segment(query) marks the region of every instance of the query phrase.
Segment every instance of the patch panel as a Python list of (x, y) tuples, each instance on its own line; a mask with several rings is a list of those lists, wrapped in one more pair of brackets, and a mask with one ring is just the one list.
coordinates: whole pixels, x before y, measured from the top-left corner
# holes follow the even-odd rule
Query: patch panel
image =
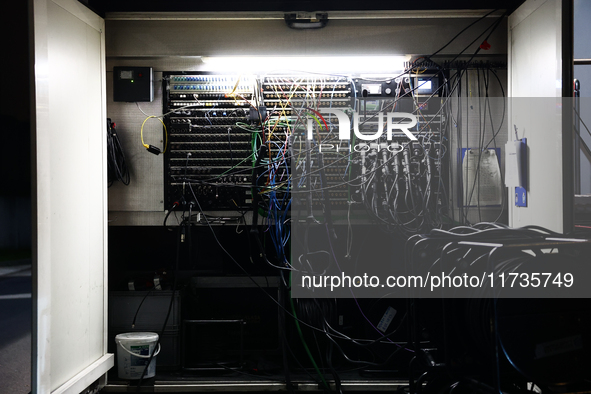
[[(324, 189), (327, 194), (326, 200), (322, 192), (312, 192), (311, 205), (318, 210), (327, 200), (332, 208), (345, 209), (349, 198), (349, 193), (346, 181), (348, 160), (337, 160), (343, 155), (333, 151), (322, 152), (323, 158), (322, 168), (319, 167), (318, 154), (322, 149), (318, 147), (325, 143), (337, 143), (347, 152), (349, 148), (347, 144), (338, 142), (338, 127), (330, 115), (323, 116), (323, 127), (314, 122), (314, 140), (306, 143), (307, 118), (317, 116), (313, 112), (323, 108), (333, 108), (348, 111), (352, 110), (353, 102), (353, 86), (349, 78), (342, 77), (274, 76), (264, 78), (261, 83), (261, 94), (269, 115), (267, 121), (268, 125), (284, 122), (289, 125), (289, 134), (278, 133), (280, 146), (285, 143), (285, 135), (289, 135), (291, 139), (290, 148), (296, 162), (292, 167), (292, 175), (295, 181), (291, 187), (297, 192), (292, 195), (299, 203), (306, 204), (306, 187), (317, 189)], [(306, 174), (305, 160), (310, 160), (310, 174)], [(322, 185), (321, 173), (324, 173), (326, 185)]]
[(169, 132), (169, 149), (165, 156), (165, 187), (166, 205), (170, 206), (175, 202), (189, 202), (197, 198), (204, 209), (227, 210), (250, 209), (251, 199), (252, 145), (253, 133), (248, 129), (257, 123), (249, 118), (252, 101), (255, 97), (255, 79), (250, 76), (205, 74), (197, 73), (163, 73), (165, 95), (164, 112), (170, 114), (166, 119)]

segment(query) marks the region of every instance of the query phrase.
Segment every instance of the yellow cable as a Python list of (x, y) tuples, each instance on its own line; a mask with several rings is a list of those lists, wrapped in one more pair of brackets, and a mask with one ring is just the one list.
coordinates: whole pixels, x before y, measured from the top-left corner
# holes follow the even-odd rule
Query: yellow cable
[(242, 73), (238, 78), (234, 87), (232, 91), (228, 94), (227, 93), (227, 97), (231, 97), (234, 96), (236, 90), (240, 82), (242, 75)]
[(164, 148), (162, 152), (163, 153), (165, 153), (167, 148), (168, 140), (168, 135), (166, 126), (162, 119), (156, 116), (148, 116), (143, 122), (142, 124), (140, 133), (142, 145), (147, 149), (149, 148), (149, 145), (144, 142), (143, 135), (143, 129), (146, 122), (151, 118), (155, 118), (159, 120), (162, 124), (164, 128), (165, 134), (165, 141)]
[[(280, 105), (282, 110), (280, 115), (275, 123), (272, 130), (271, 129), (267, 139), (270, 141), (278, 124), (281, 117), (282, 116), (288, 117), (285, 111), (291, 100), (297, 89), (292, 91), (288, 98), (287, 99), (285, 105), (283, 104), (283, 100), (278, 91), (275, 85), (271, 84), (279, 101), (279, 105)], [(288, 126), (288, 132), (289, 130), (289, 124)], [(278, 84), (278, 81), (275, 83)]]

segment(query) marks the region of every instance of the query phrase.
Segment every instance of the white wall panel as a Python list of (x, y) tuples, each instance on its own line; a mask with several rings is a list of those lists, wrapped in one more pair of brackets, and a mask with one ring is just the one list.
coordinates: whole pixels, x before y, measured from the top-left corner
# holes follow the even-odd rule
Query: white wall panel
[[(34, 193), (34, 231), (36, 240), (34, 250), (34, 303), (35, 308), (34, 327), (33, 391), (38, 393), (59, 392), (75, 392), (82, 386), (92, 383), (85, 381), (84, 376), (96, 379), (114, 364), (111, 357), (104, 357), (106, 352), (106, 227), (105, 102), (104, 21), (73, 0), (35, 0), (33, 4), (34, 16), (34, 94), (35, 105), (33, 134), (36, 187)], [(94, 364), (97, 368), (86, 369)], [(77, 375), (75, 384), (71, 381)]]
[(528, 207), (515, 207), (513, 187), (509, 192), (510, 209), (509, 214), (510, 225), (517, 227), (528, 225), (539, 225), (562, 233), (564, 225), (564, 206), (563, 125), (562, 90), (563, 86), (562, 27), (562, 2), (557, 0), (529, 0), (509, 17), (509, 91), (510, 100), (509, 111), (509, 135), (511, 140), (515, 139), (513, 129), (517, 126), (520, 138), (527, 137), (529, 161)]

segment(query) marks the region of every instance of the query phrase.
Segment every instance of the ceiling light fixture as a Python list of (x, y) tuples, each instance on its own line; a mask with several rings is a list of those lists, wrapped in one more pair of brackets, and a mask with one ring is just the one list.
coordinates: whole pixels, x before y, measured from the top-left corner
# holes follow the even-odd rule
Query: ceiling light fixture
[(361, 74), (389, 74), (404, 70), (405, 61), (409, 60), (410, 56), (394, 56), (390, 55), (378, 56), (374, 55), (342, 56), (234, 56), (228, 57), (222, 56), (202, 57), (203, 66), (199, 69), (203, 71), (226, 72), (236, 72), (267, 73), (288, 71), (336, 74), (349, 74), (354, 75)]

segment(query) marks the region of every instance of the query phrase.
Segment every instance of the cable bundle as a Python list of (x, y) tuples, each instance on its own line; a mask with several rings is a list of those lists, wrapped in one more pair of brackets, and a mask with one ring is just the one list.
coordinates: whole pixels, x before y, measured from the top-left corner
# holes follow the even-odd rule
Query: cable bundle
[(115, 124), (109, 117), (107, 120), (107, 158), (108, 180), (108, 184), (109, 188), (115, 181), (120, 181), (125, 185), (129, 185), (130, 181), (130, 176), (122, 146), (115, 130)]
[[(460, 226), (447, 231), (435, 229), (427, 234), (410, 237), (405, 248), (405, 262), (408, 275), (420, 275), (428, 273), (433, 276), (444, 274), (455, 277), (481, 278), (482, 286), (463, 286), (430, 292), (426, 288), (416, 290), (412, 295), (418, 298), (429, 297), (446, 297), (440, 300), (414, 300), (416, 306), (411, 309), (412, 341), (415, 352), (422, 355), (426, 350), (420, 345), (421, 332), (426, 328), (434, 337), (431, 345), (438, 349), (438, 355), (432, 366), (425, 364), (427, 385), (444, 385), (430, 390), (445, 390), (459, 386), (467, 389), (472, 386), (481, 386), (485, 392), (510, 392), (533, 381), (544, 392), (548, 386), (580, 383), (588, 366), (571, 360), (586, 359), (587, 349), (582, 344), (591, 324), (588, 302), (581, 297), (586, 297), (585, 282), (590, 240), (571, 238), (537, 226), (513, 228), (497, 223), (479, 223), (472, 227)], [(569, 345), (564, 345), (560, 353), (545, 354), (545, 345), (549, 348), (557, 338), (569, 338)], [(437, 383), (436, 378), (446, 375), (446, 381)]]
[(361, 151), (362, 180), (360, 188), (362, 201), (366, 208), (378, 222), (386, 225), (405, 237), (432, 229), (441, 227), (442, 221), (442, 195), (445, 188), (440, 175), (440, 165), (444, 150), (438, 142), (436, 149), (429, 143), (422, 144), (418, 143), (405, 145), (401, 152), (393, 153), (384, 147), (372, 142), (368, 147), (367, 152)]

